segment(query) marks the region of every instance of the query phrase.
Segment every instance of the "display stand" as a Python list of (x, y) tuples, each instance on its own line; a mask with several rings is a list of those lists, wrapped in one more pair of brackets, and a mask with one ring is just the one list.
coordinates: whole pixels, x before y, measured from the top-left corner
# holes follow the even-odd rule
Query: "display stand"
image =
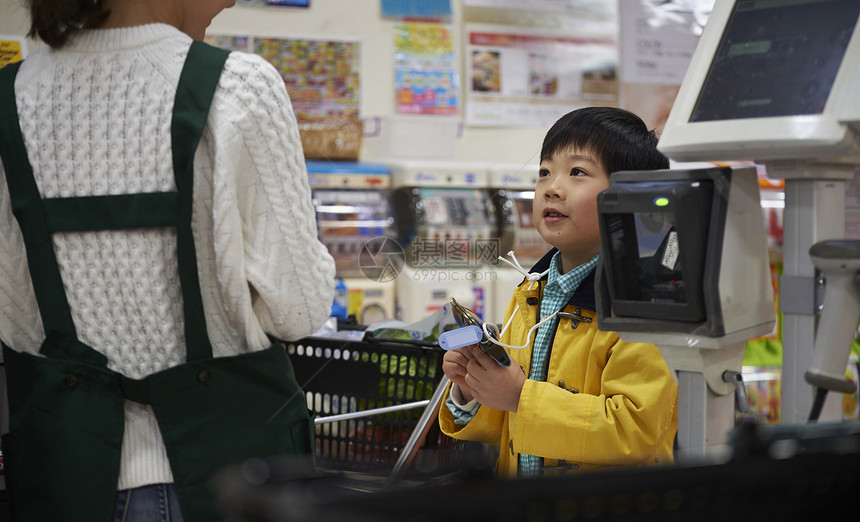
[(496, 226), (487, 189), (488, 170), (485, 163), (452, 161), (384, 159), (392, 174), (392, 198), (399, 240), (404, 251), (406, 263), (397, 280), (397, 318), (407, 324), (423, 320), (449, 302), (452, 297), (465, 304), (482, 318), (493, 318), (492, 301), (487, 298), (492, 290), (490, 277), (482, 271), (487, 262), (495, 263), (498, 255), (497, 242), (494, 238)]
[(688, 346), (674, 346), (661, 343), (657, 344), (669, 366), (677, 371), (679, 394), (678, 406), (679, 414), (676, 460), (681, 464), (701, 462), (722, 457), (728, 449), (728, 434), (735, 428), (735, 414), (738, 401), (736, 394), (744, 394), (742, 384), (736, 378), (740, 373), (745, 340), (728, 346), (719, 346), (715, 343), (708, 347), (692, 349)]

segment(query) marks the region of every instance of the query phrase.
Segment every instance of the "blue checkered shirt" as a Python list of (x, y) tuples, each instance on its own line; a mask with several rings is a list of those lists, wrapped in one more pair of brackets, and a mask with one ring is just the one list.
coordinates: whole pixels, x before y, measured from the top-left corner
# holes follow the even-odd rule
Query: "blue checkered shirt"
[[(596, 267), (598, 255), (594, 257), (589, 261), (562, 275), (559, 271), (560, 253), (556, 253), (551, 260), (547, 281), (540, 306), (540, 320), (562, 310), (572, 297), (575, 291), (581, 283)], [(546, 381), (547, 356), (549, 352), (551, 336), (558, 321), (558, 317), (546, 322), (538, 328), (533, 347), (530, 370), (528, 378), (537, 381)], [(519, 454), (519, 475), (523, 477), (540, 476), (542, 458), (533, 455)]]

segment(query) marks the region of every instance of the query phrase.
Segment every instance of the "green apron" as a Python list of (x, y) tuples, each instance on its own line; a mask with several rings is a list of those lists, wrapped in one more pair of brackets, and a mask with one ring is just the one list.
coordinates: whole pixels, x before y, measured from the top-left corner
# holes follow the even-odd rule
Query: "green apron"
[[(279, 455), (311, 455), (313, 424), (287, 354), (280, 343), (262, 351), (214, 359), (206, 330), (191, 227), (193, 158), (228, 51), (194, 41), (189, 51), (177, 90), (171, 130), (176, 192), (127, 195), (40, 199), (18, 123), (14, 84), (19, 63), (0, 69), (0, 150), (14, 213), (22, 231), (35, 292), (46, 335), (39, 356), (17, 352), (3, 345), (10, 413), (10, 432), (3, 436), (2, 445), (10, 507), (14, 521), (108, 522), (113, 519), (124, 425), (123, 398), (152, 406), (163, 436), (185, 522), (208, 522), (221, 519), (209, 481), (214, 472), (249, 458)], [(54, 252), (51, 232), (131, 229), (176, 226), (178, 262), (185, 318), (186, 362), (137, 381), (108, 369), (105, 356), (78, 340)]]

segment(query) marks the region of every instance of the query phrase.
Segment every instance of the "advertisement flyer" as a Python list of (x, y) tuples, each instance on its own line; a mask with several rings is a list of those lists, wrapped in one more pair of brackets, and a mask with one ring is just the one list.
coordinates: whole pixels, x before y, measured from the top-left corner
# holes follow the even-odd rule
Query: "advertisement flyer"
[(386, 17), (436, 18), (449, 16), (453, 14), (450, 0), (380, 0), (382, 15)]
[(261, 56), (271, 63), (281, 72), (298, 119), (311, 119), (315, 117), (357, 117), (359, 110), (359, 69), (360, 47), (357, 41), (268, 38), (253, 37), (253, 52)]
[(531, 11), (554, 11), (558, 12), (573, 11), (599, 13), (597, 14), (613, 13), (615, 8), (614, 4), (605, 0), (464, 0), (464, 5), (477, 7), (515, 9)]
[(251, 44), (251, 37), (246, 35), (211, 34), (210, 34), (205, 35), (205, 42), (221, 48), (246, 52), (253, 52)]
[(620, 30), (620, 68), (623, 82), (646, 84), (680, 84), (690, 62), (703, 26), (697, 25), (693, 13), (689, 11), (672, 10), (673, 17), (661, 16), (655, 1), (623, 1), (624, 9), (620, 10), (619, 16)]
[(458, 104), (458, 78), (450, 27), (441, 23), (408, 22), (399, 24), (395, 28), (395, 75), (396, 109), (399, 114), (457, 115), (459, 111)]
[(358, 118), (360, 105), (360, 83), (359, 79), (360, 45), (359, 41), (324, 39), (294, 39), (241, 35), (213, 34), (206, 37), (207, 42), (220, 47), (258, 54), (271, 63), (282, 75), (298, 121), (323, 118)]
[(650, 128), (663, 128), (699, 39), (703, 26), (712, 7), (714, 0), (699, 0), (682, 4), (667, 4), (658, 0), (620, 0), (619, 18), (620, 32), (619, 51), (620, 59), (619, 74), (621, 81), (620, 97), (622, 106), (640, 116)]
[(564, 114), (577, 107), (589, 105), (617, 105), (618, 98), (617, 65), (617, 44), (613, 38), (580, 38), (549, 34), (545, 31), (519, 27), (467, 24), (466, 60), (467, 80), (466, 123), (478, 126), (547, 126)]
[(26, 56), (27, 52), (25, 39), (23, 37), (4, 35), (0, 35), (0, 67), (23, 60)]
[(251, 7), (291, 7), (308, 8), (310, 4), (310, 0), (238, 0), (236, 5)]

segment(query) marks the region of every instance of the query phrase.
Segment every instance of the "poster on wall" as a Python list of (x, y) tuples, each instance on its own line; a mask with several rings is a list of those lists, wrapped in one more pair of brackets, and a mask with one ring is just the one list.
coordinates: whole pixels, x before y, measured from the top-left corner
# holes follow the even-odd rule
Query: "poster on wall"
[(619, 50), (619, 76), (621, 80), (620, 100), (621, 106), (639, 115), (650, 128), (660, 128), (664, 126), (696, 47), (708, 15), (713, 7), (713, 0), (698, 0), (683, 2), (664, 2), (660, 0), (619, 0), (619, 25), (620, 29)]
[(255, 7), (296, 7), (305, 8), (309, 7), (310, 0), (237, 0), (236, 5), (240, 6)]
[(297, 119), (303, 121), (326, 119), (342, 119), (349, 120), (359, 118), (360, 98), (360, 42), (352, 40), (308, 39), (221, 34), (206, 35), (207, 42), (220, 47), (254, 53), (263, 57), (280, 72), (291, 100)]
[(357, 118), (359, 111), (359, 69), (360, 45), (357, 41), (337, 40), (294, 39), (253, 37), (252, 45), (253, 51), (271, 63), (280, 71), (290, 95), (297, 118), (307, 120), (318, 118)]
[(247, 35), (219, 34), (206, 34), (204, 40), (205, 42), (220, 48), (245, 52), (253, 52), (251, 44), (251, 37)]
[(26, 42), (25, 38), (17, 36), (5, 35), (0, 34), (0, 67), (23, 60), (27, 54)]
[(464, 0), (464, 5), (469, 6), (493, 8), (515, 9), (533, 11), (556, 11), (560, 12), (571, 11), (589, 12), (601, 14), (613, 13), (615, 7), (611, 1), (603, 0)]
[(433, 18), (447, 17), (452, 15), (451, 0), (381, 0), (380, 4), (382, 16), (387, 17)]
[(559, 117), (577, 107), (589, 105), (617, 105), (618, 98), (617, 65), (617, 44), (613, 38), (581, 38), (547, 34), (547, 31), (520, 27), (467, 24), (466, 31), (467, 39), (465, 56), (467, 81), (466, 124), (478, 126), (536, 126), (547, 127)]
[(450, 27), (442, 23), (420, 22), (406, 22), (395, 25), (395, 77), (396, 111), (401, 114), (458, 115), (458, 78)]

